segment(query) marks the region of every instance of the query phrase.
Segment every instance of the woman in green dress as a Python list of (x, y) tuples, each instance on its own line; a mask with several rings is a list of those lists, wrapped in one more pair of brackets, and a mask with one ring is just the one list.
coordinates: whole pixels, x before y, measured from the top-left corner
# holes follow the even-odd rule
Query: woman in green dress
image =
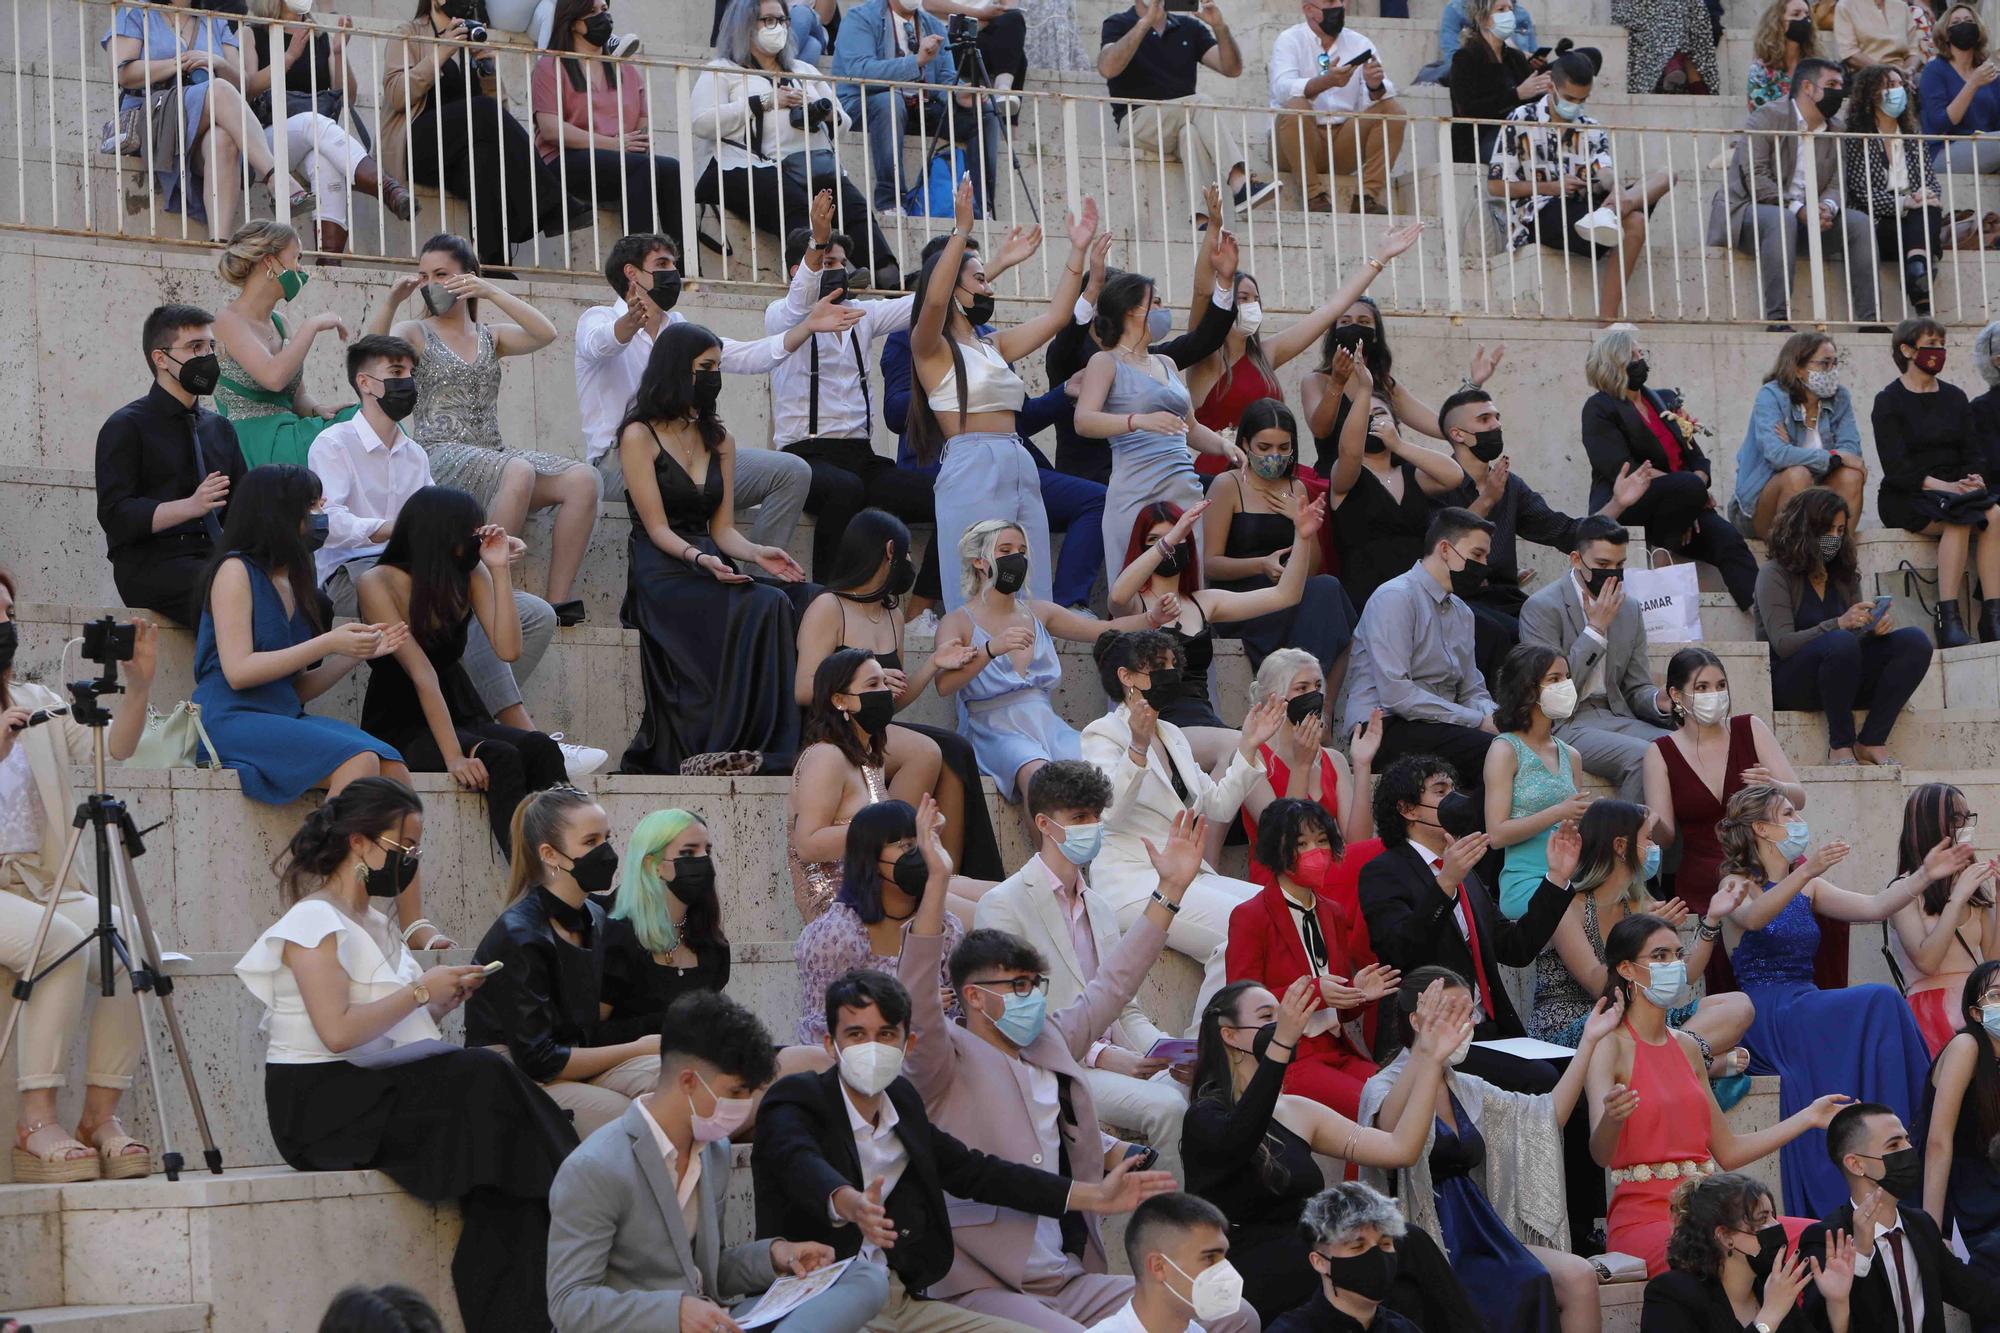
[(333, 330), (344, 343), (349, 331), (338, 315), (324, 311), (300, 322), (295, 330), (275, 310), (280, 301), (291, 302), (307, 283), (297, 232), (287, 224), (265, 220), (248, 222), (231, 237), (218, 263), (218, 273), (240, 293), (219, 312), (214, 324), (220, 362), (220, 378), (214, 396), (216, 409), (231, 422), (247, 468), (276, 463), (306, 466), (311, 443), (327, 424), (353, 414), (354, 408), (321, 408), (304, 388), (303, 367), (318, 334)]

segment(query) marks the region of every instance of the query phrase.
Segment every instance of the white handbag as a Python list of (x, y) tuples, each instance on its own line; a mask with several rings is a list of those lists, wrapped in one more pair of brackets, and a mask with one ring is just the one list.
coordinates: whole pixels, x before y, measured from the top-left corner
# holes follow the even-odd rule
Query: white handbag
[[(199, 706), (188, 701), (179, 701), (165, 715), (149, 704), (143, 734), (132, 754), (125, 762), (127, 767), (146, 769), (186, 768), (221, 768), (222, 764), (201, 720)], [(207, 754), (207, 762), (202, 762), (202, 751)]]

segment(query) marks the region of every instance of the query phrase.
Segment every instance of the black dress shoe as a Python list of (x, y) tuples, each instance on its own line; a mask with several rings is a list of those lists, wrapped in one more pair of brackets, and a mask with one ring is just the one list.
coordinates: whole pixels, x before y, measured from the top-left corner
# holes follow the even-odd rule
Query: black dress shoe
[(1783, 323), (1774, 323), (1767, 325), (1766, 331), (1776, 333), (1784, 333), (1789, 334), (1796, 331), (1792, 325)]
[(552, 608), (559, 626), (568, 627), (581, 623), (588, 617), (585, 606), (581, 599), (572, 599), (553, 604)]

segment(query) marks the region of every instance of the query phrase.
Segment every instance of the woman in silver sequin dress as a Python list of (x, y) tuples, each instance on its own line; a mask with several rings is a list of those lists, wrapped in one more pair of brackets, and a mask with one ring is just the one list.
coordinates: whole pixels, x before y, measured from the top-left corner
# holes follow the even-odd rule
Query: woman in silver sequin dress
[[(595, 524), (601, 493), (597, 472), (580, 458), (503, 446), (499, 424), (500, 358), (532, 353), (555, 341), (556, 327), (531, 305), (484, 280), (473, 247), (462, 237), (442, 233), (426, 242), (418, 258), (418, 274), (397, 280), (388, 301), (371, 322), (369, 333), (394, 333), (417, 349), (418, 404), (408, 423), (410, 435), (429, 453), (434, 483), (468, 491), (484, 505), (489, 520), (510, 532), (523, 532), (530, 511), (555, 506), (547, 595), (564, 625), (583, 619), (583, 608), (571, 591)], [(413, 294), (420, 297), (421, 318), (395, 323), (395, 311)], [(510, 323), (481, 324), (477, 319), (480, 300), (489, 300)]]

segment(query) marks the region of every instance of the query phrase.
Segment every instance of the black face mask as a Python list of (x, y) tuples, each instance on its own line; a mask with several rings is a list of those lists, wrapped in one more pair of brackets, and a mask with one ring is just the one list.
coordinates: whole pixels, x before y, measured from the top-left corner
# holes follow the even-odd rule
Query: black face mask
[[(190, 357), (185, 360), (176, 363), (175, 378), (182, 388), (191, 395), (199, 397), (211, 394), (217, 386), (220, 378), (219, 358), (215, 353), (209, 353)], [(171, 362), (173, 358), (169, 351), (166, 356)]]
[(0, 675), (11, 670), (18, 648), (18, 627), (12, 620), (0, 623)]
[(719, 369), (695, 370), (693, 377), (691, 404), (704, 416), (713, 414), (718, 400), (722, 385), (722, 373)]
[(884, 589), (885, 597), (900, 597), (908, 593), (914, 585), (916, 574), (915, 566), (907, 554), (895, 558), (891, 563)]
[(610, 39), (613, 33), (613, 21), (608, 13), (596, 13), (586, 20), (584, 38), (591, 45), (601, 50)]
[(1438, 825), (1450, 837), (1455, 839), (1464, 837), (1476, 831), (1480, 813), (1478, 807), (1471, 797), (1462, 792), (1455, 790), (1442, 799), (1436, 808)]
[(1258, 1027), (1250, 1050), (1253, 1057), (1260, 1061), (1264, 1058), (1276, 1034), (1277, 1023), (1273, 1021)]
[(1623, 568), (1599, 569), (1591, 568), (1579, 570), (1579, 574), (1588, 593), (1594, 597), (1600, 595), (1608, 581), (1624, 578)]
[(1192, 554), (1192, 543), (1184, 542), (1175, 546), (1166, 554), (1160, 557), (1156, 569), (1157, 573), (1170, 577), (1178, 576), (1188, 565)]
[(668, 890), (684, 904), (713, 895), (715, 880), (715, 870), (712, 858), (707, 855), (675, 857), (670, 863), (673, 871), (673, 878), (665, 882)]
[(1384, 439), (1380, 435), (1370, 432), (1366, 438), (1364, 448), (1365, 453), (1372, 454), (1381, 454), (1387, 452), (1388, 447)]
[(893, 864), (891, 879), (902, 892), (914, 899), (921, 900), (928, 880), (929, 872), (920, 847), (913, 846), (902, 854)]
[(1899, 1200), (1913, 1197), (1921, 1191), (1923, 1180), (1923, 1170), (1920, 1151), (1912, 1145), (1884, 1154), (1878, 1160), (1882, 1163), (1883, 1173), (1877, 1180), (1884, 1190)]
[(1354, 324), (1337, 328), (1332, 335), (1333, 343), (1336, 349), (1345, 347), (1357, 356), (1365, 356), (1373, 350), (1375, 341), (1375, 334), (1373, 329), (1366, 325)]
[(1813, 21), (1809, 18), (1800, 18), (1789, 22), (1786, 26), (1784, 34), (1785, 38), (1803, 47), (1810, 41), (1813, 31)]
[(1503, 434), (1501, 428), (1497, 428), (1473, 433), (1473, 443), (1468, 447), (1473, 456), (1481, 461), (1490, 463), (1499, 457), (1504, 449)]
[(1323, 34), (1330, 38), (1338, 38), (1344, 27), (1345, 15), (1344, 8), (1322, 10), (1319, 15), (1319, 26)]
[(378, 402), (379, 409), (392, 421), (401, 421), (410, 415), (418, 401), (418, 390), (415, 378), (407, 376), (381, 379), (383, 390)]
[(1287, 702), (1286, 709), (1289, 721), (1294, 725), (1301, 723), (1308, 717), (1323, 710), (1324, 704), (1324, 691), (1312, 691), (1294, 697)]
[(972, 295), (962, 306), (963, 311), (970, 323), (976, 327), (990, 324), (995, 310), (995, 298), (990, 294)]
[(649, 299), (664, 313), (671, 310), (677, 303), (681, 291), (682, 277), (678, 269), (662, 269), (653, 271)]
[(316, 553), (326, 545), (330, 534), (330, 517), (324, 513), (314, 513), (308, 515), (305, 539), (308, 552)]
[(1758, 1249), (1756, 1254), (1746, 1257), (1757, 1280), (1761, 1281), (1767, 1278), (1787, 1243), (1787, 1237), (1782, 1224), (1775, 1222), (1757, 1231)]
[(1644, 387), (1649, 377), (1649, 367), (1645, 359), (1641, 358), (1629, 362), (1627, 368), (1627, 383), (1629, 389), (1639, 389)]
[(1176, 668), (1156, 668), (1150, 671), (1150, 684), (1140, 692), (1147, 703), (1157, 711), (1164, 708), (1181, 697), (1183, 688), (1182, 672)]
[(1328, 1266), (1328, 1279), (1334, 1287), (1378, 1304), (1386, 1299), (1394, 1282), (1399, 1266), (1397, 1253), (1377, 1246), (1354, 1256), (1336, 1258), (1322, 1255)]
[(420, 871), (420, 862), (401, 849), (389, 848), (383, 866), (375, 869), (364, 868), (363, 883), (368, 897), (394, 898), (413, 884)]
[(1977, 47), (1979, 36), (1979, 25), (1970, 21), (1962, 21), (1951, 24), (1946, 30), (1946, 36), (1951, 46), (1958, 49), (1971, 50)]
[(1819, 111), (1827, 121), (1833, 121), (1844, 103), (1846, 92), (1845, 87), (1837, 89), (1822, 88), (1819, 93)]
[(997, 557), (994, 561), (994, 587), (1003, 594), (1014, 594), (1025, 584), (1028, 568), (1028, 557), (1022, 553), (1014, 553)]
[(609, 842), (600, 844), (572, 862), (568, 872), (585, 894), (603, 893), (610, 888), (617, 871), (619, 859), (614, 847)]
[(853, 719), (869, 736), (879, 738), (893, 719), (895, 708), (893, 691), (885, 689), (860, 692), (857, 696), (861, 704), (853, 715)]
[(1479, 592), (1486, 585), (1488, 565), (1484, 562), (1467, 558), (1464, 567), (1450, 571), (1451, 592), (1462, 598), (1467, 598)]

